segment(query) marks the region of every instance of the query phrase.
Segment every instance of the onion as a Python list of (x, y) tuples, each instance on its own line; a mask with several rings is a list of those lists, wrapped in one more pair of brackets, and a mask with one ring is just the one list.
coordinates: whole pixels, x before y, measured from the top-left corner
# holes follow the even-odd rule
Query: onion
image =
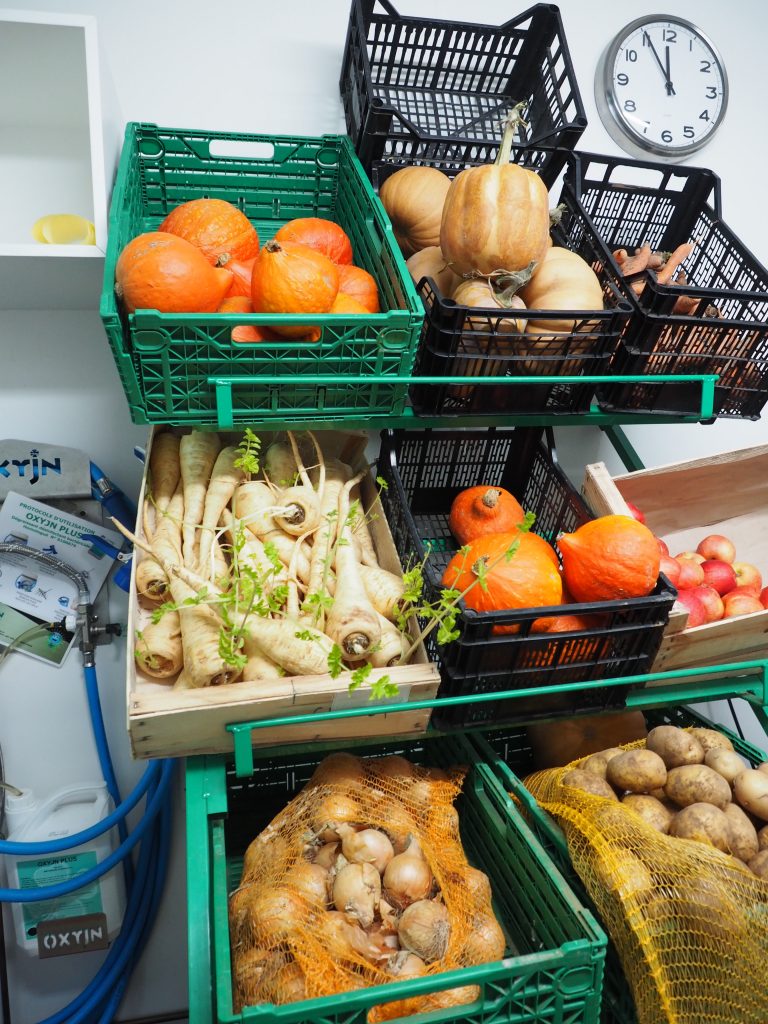
[(340, 836), (336, 830), (336, 825), (352, 823), (360, 819), (361, 809), (358, 803), (346, 795), (332, 792), (321, 800), (313, 812), (311, 823), (312, 831), (325, 843), (340, 840)]
[(374, 960), (378, 958), (379, 952), (370, 941), (365, 931), (357, 924), (349, 922), (343, 913), (334, 911), (320, 915), (317, 923), (318, 937), (323, 943), (331, 957), (354, 958), (355, 953), (364, 958)]
[(283, 887), (279, 886), (273, 889), (264, 889), (248, 904), (248, 919), (255, 943), (267, 947), (276, 945), (294, 935), (303, 923), (306, 913), (305, 904), (298, 895)]
[(389, 959), (392, 955), (400, 950), (400, 947), (396, 928), (391, 927), (385, 922), (380, 922), (374, 924), (367, 932), (368, 937), (371, 944), (378, 952), (380, 959)]
[(264, 987), (274, 975), (286, 962), (284, 954), (253, 947), (242, 953), (238, 951), (233, 958), (233, 978), (236, 995), (235, 1008), (237, 1013), (245, 1006), (253, 1005), (263, 1001), (262, 992)]
[(372, 925), (375, 913), (381, 894), (381, 880), (379, 874), (371, 864), (347, 864), (336, 876), (333, 883), (333, 901), (337, 910), (345, 914), (347, 918), (358, 922), (364, 929)]
[(270, 825), (249, 844), (244, 856), (242, 876), (242, 882), (256, 880), (263, 874), (265, 864), (282, 861), (287, 858), (288, 849), (287, 842), (281, 834)]
[(342, 852), (350, 863), (365, 863), (372, 864), (380, 875), (394, 857), (394, 849), (388, 837), (381, 831), (370, 828), (357, 832), (351, 829), (343, 829)]
[(383, 878), (384, 897), (388, 903), (401, 910), (416, 902), (426, 900), (432, 888), (434, 876), (425, 860), (406, 851), (393, 858), (387, 866)]
[(387, 967), (388, 973), (402, 980), (423, 976), (427, 971), (427, 967), (423, 960), (417, 955), (406, 950), (402, 950), (390, 958)]
[(273, 1002), (282, 1005), (301, 1001), (307, 999), (305, 975), (298, 963), (292, 962), (284, 965), (277, 973), (271, 983), (270, 989)]
[(464, 986), (464, 987), (445, 990), (434, 993), (426, 997), (429, 1001), (428, 1010), (447, 1009), (455, 1006), (464, 1005), (473, 1002), (480, 997), (480, 990), (479, 986)]
[(297, 892), (311, 904), (325, 909), (328, 902), (329, 871), (317, 863), (302, 861), (294, 865), (284, 876), (283, 883), (286, 887)]
[(416, 820), (413, 815), (402, 802), (392, 797), (387, 797), (372, 806), (370, 814), (372, 818), (381, 823), (380, 827), (390, 837), (395, 853), (401, 853), (407, 846), (413, 833), (417, 830)]
[(368, 759), (368, 767), (382, 779), (412, 779), (418, 770), (416, 765), (397, 754), (388, 754), (384, 757), (373, 757)]
[(340, 848), (340, 843), (336, 840), (335, 842), (327, 843), (318, 847), (313, 859), (312, 863), (319, 865), (329, 870), (333, 865)]
[(444, 956), (447, 950), (450, 931), (450, 924), (447, 910), (444, 904), (428, 900), (421, 900), (407, 907), (400, 918), (398, 934), (402, 947), (416, 954), (428, 964), (440, 959)]
[(328, 756), (318, 765), (310, 780), (310, 784), (350, 784), (362, 782), (364, 775), (363, 764), (359, 758), (346, 752), (338, 752)]
[(490, 903), (492, 896), (490, 882), (487, 875), (475, 868), (471, 867), (466, 867), (464, 875), (464, 880), (469, 891), (472, 896), (476, 901), (480, 901)]
[(438, 833), (441, 837), (450, 836), (451, 838), (458, 839), (459, 833), (459, 818), (458, 813), (452, 805), (438, 805), (430, 809), (428, 817), (430, 829)]
[(496, 919), (491, 915), (484, 914), (475, 916), (465, 941), (465, 956), (469, 965), (494, 962), (503, 959), (506, 947), (506, 942), (504, 934)]

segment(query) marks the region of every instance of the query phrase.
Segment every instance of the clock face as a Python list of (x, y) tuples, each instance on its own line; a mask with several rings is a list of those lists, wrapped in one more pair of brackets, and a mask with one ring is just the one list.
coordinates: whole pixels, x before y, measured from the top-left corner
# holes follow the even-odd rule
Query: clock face
[(627, 26), (611, 42), (601, 58), (595, 82), (597, 109), (611, 137), (623, 148), (634, 155), (657, 154), (671, 160), (680, 159), (702, 147), (710, 140), (723, 118), (727, 104), (728, 92), (727, 78), (722, 59), (714, 46), (700, 30), (687, 21), (663, 15), (637, 19)]

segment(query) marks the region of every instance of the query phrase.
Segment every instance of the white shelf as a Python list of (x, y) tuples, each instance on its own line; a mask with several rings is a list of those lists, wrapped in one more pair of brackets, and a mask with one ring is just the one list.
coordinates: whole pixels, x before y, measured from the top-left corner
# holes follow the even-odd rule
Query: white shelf
[[(82, 15), (0, 9), (0, 181), (0, 309), (98, 309), (106, 246), (108, 201), (120, 146), (122, 126), (118, 118), (111, 83), (99, 54), (96, 18)], [(31, 233), (33, 224), (44, 214), (77, 213), (95, 225), (95, 245), (50, 246), (36, 242)]]

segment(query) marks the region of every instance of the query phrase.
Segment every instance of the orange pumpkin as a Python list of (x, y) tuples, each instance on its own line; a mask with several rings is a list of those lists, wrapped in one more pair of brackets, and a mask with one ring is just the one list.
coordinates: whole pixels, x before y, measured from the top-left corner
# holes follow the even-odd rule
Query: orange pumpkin
[(169, 213), (161, 224), (159, 230), (171, 233), (183, 238), (201, 250), (210, 264), (218, 266), (226, 265), (229, 260), (248, 260), (259, 252), (259, 240), (257, 231), (242, 211), (227, 201), (213, 198), (202, 198), (181, 204)]
[(328, 313), (339, 314), (368, 314), (368, 311), (364, 305), (355, 298), (345, 293), (340, 291), (337, 295)]
[(659, 574), (660, 552), (656, 539), (650, 529), (630, 516), (618, 515), (606, 515), (587, 522), (570, 534), (562, 534), (556, 542), (562, 556), (564, 583), (575, 600), (583, 602), (636, 598), (648, 595), (653, 590)]
[(250, 301), (251, 293), (251, 281), (255, 256), (247, 260), (229, 260), (226, 265), (226, 269), (232, 274), (233, 277), (228, 296), (247, 296)]
[[(271, 313), (325, 313), (329, 311), (339, 290), (339, 275), (337, 266), (326, 256), (307, 246), (289, 241), (279, 242), (272, 240), (264, 246), (254, 262), (251, 294), (254, 312)], [(306, 325), (282, 326), (273, 329), (283, 337), (301, 338), (307, 335), (309, 329)]]
[(377, 284), (372, 275), (364, 269), (354, 265), (341, 265), (338, 267), (339, 273), (339, 291), (357, 300), (365, 307), (368, 312), (375, 313), (380, 312), (380, 307)]
[(462, 490), (453, 500), (449, 514), (449, 526), (456, 540), (462, 545), (484, 534), (514, 531), (524, 520), (524, 511), (518, 501), (510, 492), (503, 488), (481, 485)]
[(136, 237), (125, 246), (117, 260), (115, 292), (129, 314), (138, 309), (155, 309), (164, 313), (215, 312), (231, 285), (232, 275), (226, 269), (213, 267), (195, 246), (176, 235), (164, 232), (149, 232)]
[(227, 296), (220, 304), (217, 310), (220, 313), (253, 313), (252, 302), (249, 297), (241, 295)]
[[(512, 609), (544, 607), (561, 604), (562, 582), (558, 569), (541, 545), (541, 539), (532, 534), (515, 532), (482, 535), (469, 542), (469, 552), (458, 551), (448, 564), (442, 579), (443, 586), (462, 592), (471, 586), (463, 599), (467, 606), (479, 612), (488, 612)], [(519, 631), (520, 626), (494, 626), (494, 633), (513, 633)], [(505, 554), (516, 540), (520, 543), (511, 558), (507, 559)], [(485, 568), (485, 588), (478, 583), (481, 563)]]
[[(525, 667), (543, 668), (554, 665), (593, 663), (607, 651), (609, 641), (603, 636), (588, 635), (557, 643), (532, 647), (525, 661)], [(566, 613), (535, 619), (531, 627), (531, 634), (555, 634), (574, 631), (585, 632), (606, 628), (606, 616)]]
[(353, 252), (350, 239), (341, 227), (333, 221), (316, 217), (293, 219), (278, 230), (274, 237), (277, 242), (289, 241), (306, 245), (325, 255), (335, 263), (345, 265), (353, 263)]

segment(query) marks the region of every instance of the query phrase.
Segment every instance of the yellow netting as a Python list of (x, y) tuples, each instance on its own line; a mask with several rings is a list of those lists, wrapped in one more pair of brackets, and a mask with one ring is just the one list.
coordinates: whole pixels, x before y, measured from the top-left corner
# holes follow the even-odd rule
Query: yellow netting
[[(235, 1008), (263, 1002), (283, 1003), (326, 996), (380, 984), (501, 959), (504, 953), (504, 937), (491, 908), (491, 889), (486, 875), (468, 865), (459, 837), (457, 813), (453, 805), (463, 782), (464, 769), (422, 769), (397, 756), (362, 759), (333, 754), (319, 765), (311, 781), (247, 848), (240, 888), (229, 898)], [(360, 921), (334, 901), (333, 873), (343, 866), (337, 850), (327, 849), (344, 831), (344, 823), (385, 831), (398, 854), (415, 838), (432, 875), (428, 898), (447, 910), (448, 934), (443, 954), (424, 965), (399, 949), (396, 927), (404, 908), (390, 908), (386, 896), (376, 897), (373, 922)], [(368, 1017), (371, 1023), (473, 1001), (480, 994), (474, 985), (373, 1007)], [(316, 870), (315, 858), (327, 858), (332, 867), (327, 874)]]
[[(619, 803), (562, 784), (562, 776), (578, 762), (564, 767), (539, 772), (525, 779), (526, 786), (546, 811), (553, 815), (566, 833), (570, 856), (616, 948), (633, 995), (640, 1024), (768, 1024), (768, 985), (765, 978), (768, 953), (768, 882), (757, 877), (740, 861), (707, 845), (664, 835)], [(645, 745), (643, 741), (622, 747), (631, 750)]]

